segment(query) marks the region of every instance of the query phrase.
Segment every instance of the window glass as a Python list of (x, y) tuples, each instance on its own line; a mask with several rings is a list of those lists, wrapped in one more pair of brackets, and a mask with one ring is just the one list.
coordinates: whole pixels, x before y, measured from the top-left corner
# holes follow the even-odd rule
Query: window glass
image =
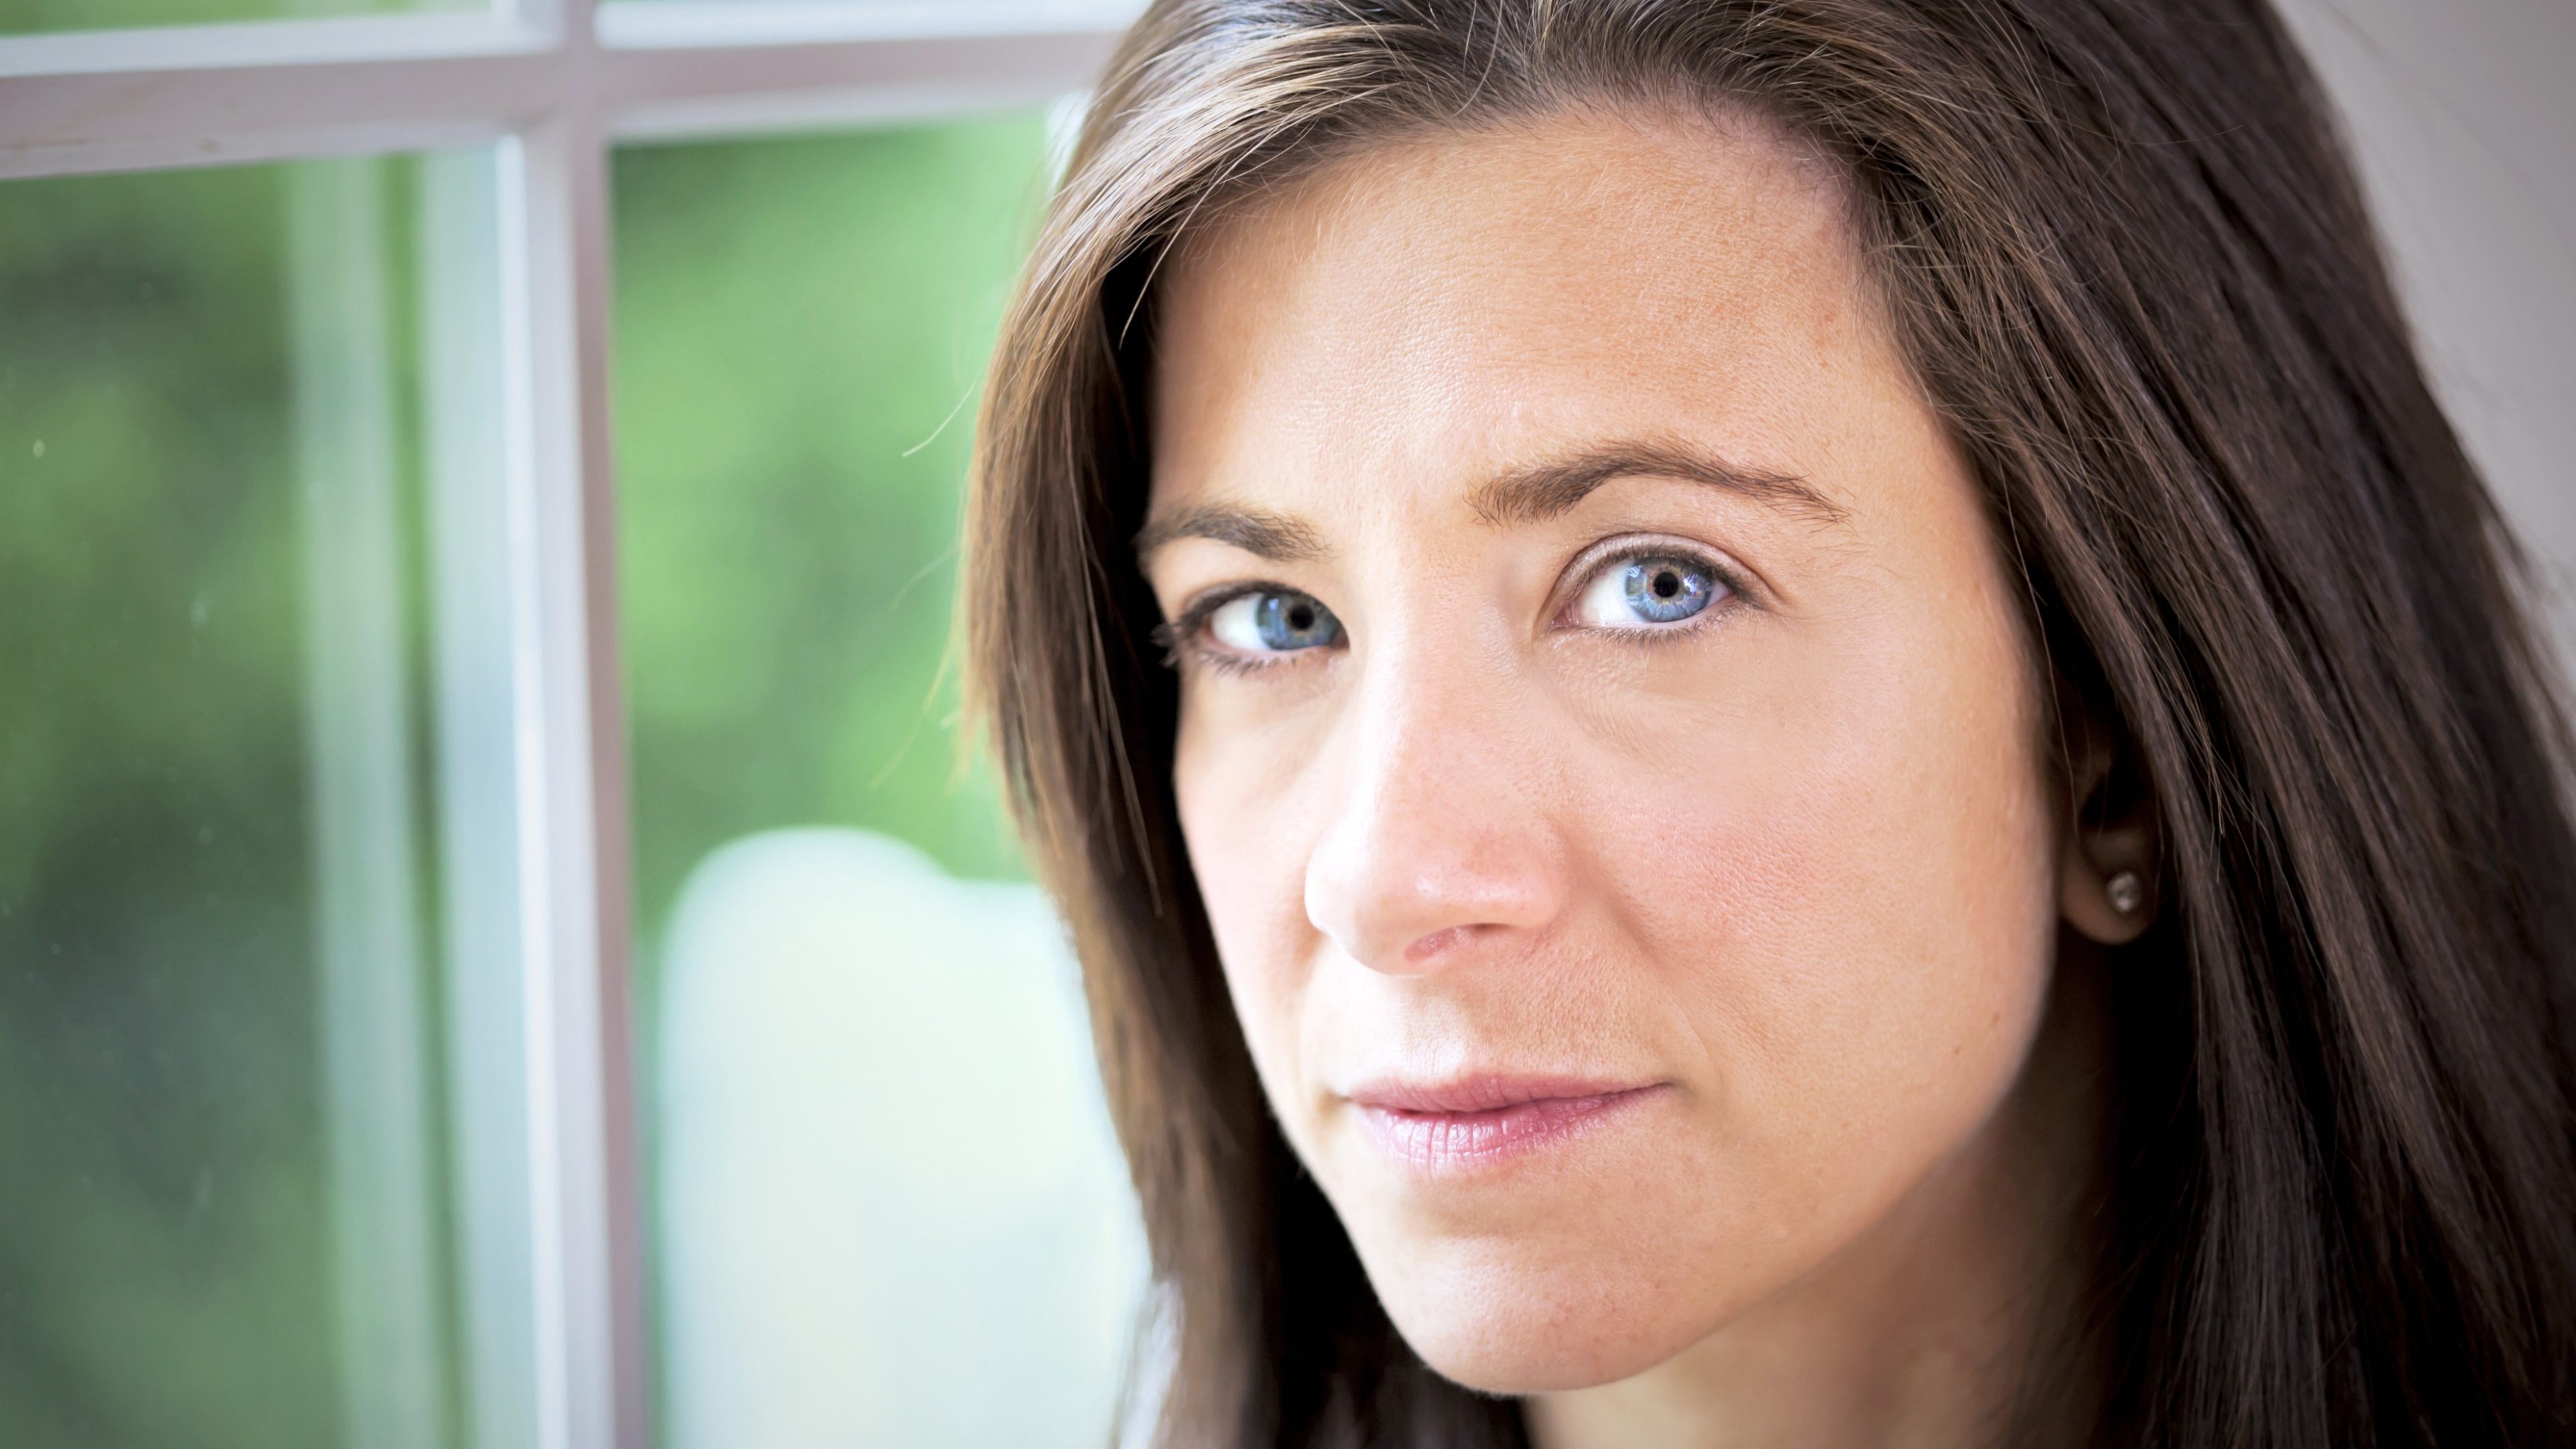
[(491, 295), (471, 239), (487, 238), (493, 166), (482, 154), (8, 183), (0, 192), (0, 691), (0, 1443), (437, 1448), (529, 1423), (525, 1312), (493, 1285), (527, 1281), (512, 953), (474, 950), (510, 905), (450, 863), (508, 857), (505, 686), (477, 619), (434, 600), (490, 597), (494, 471), (473, 449), (470, 416), (491, 412), (473, 308), (424, 306)]
[(142, 26), (164, 26), (291, 18), (307, 18), (417, 11), (472, 11), (490, 9), (492, 0), (0, 0), (0, 35), (9, 35)]
[(965, 463), (982, 365), (1044, 194), (1045, 125), (1035, 114), (837, 137), (626, 150), (615, 163), (620, 576), (632, 734), (639, 994), (652, 1154), (664, 1440), (674, 1449), (845, 1444), (1095, 1446), (1105, 1440), (1144, 1273), (1133, 1208), (1101, 1105), (1075, 979), (1055, 917), (1023, 875), (986, 773), (960, 767), (948, 634)]

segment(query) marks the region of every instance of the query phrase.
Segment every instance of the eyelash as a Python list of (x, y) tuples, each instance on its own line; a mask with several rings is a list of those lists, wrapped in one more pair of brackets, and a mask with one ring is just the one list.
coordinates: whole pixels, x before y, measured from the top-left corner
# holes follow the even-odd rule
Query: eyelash
[(1203, 641), (1205, 626), (1216, 611), (1239, 598), (1269, 592), (1301, 592), (1273, 582), (1251, 581), (1218, 587), (1191, 599), (1176, 619), (1156, 626), (1150, 636), (1164, 651), (1165, 667), (1177, 670), (1199, 664), (1230, 674), (1245, 674), (1278, 666), (1284, 659), (1264, 662), (1210, 648)]
[(1629, 535), (1602, 541), (1578, 556), (1565, 573), (1576, 582), (1562, 592), (1564, 599), (1553, 616), (1560, 619), (1579, 603), (1584, 593), (1611, 568), (1643, 559), (1684, 559), (1700, 567), (1725, 588), (1726, 595), (1682, 623), (1667, 627), (1600, 630), (1629, 642), (1651, 646), (1694, 635), (1715, 624), (1720, 617), (1752, 605), (1753, 592), (1742, 573), (1707, 548), (1675, 538)]
[[(1607, 568), (1643, 558), (1682, 558), (1700, 566), (1725, 587), (1728, 596), (1682, 624), (1670, 627), (1594, 631), (1617, 635), (1625, 641), (1653, 646), (1702, 631), (1719, 615), (1750, 604), (1750, 593), (1739, 571), (1720, 561), (1710, 550), (1678, 541), (1630, 537), (1602, 541), (1578, 557), (1565, 573), (1576, 580), (1551, 618), (1562, 618)], [(1244, 596), (1270, 592), (1303, 593), (1281, 583), (1256, 580), (1220, 586), (1194, 597), (1174, 620), (1155, 626), (1150, 636), (1163, 650), (1165, 667), (1177, 670), (1197, 664), (1240, 676), (1292, 662), (1288, 655), (1264, 661), (1210, 648), (1202, 641), (1207, 623), (1217, 610)]]

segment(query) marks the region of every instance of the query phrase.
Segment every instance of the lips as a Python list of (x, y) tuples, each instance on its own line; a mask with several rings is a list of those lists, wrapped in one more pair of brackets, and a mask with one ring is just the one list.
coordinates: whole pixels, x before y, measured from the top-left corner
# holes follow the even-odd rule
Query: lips
[(1637, 1084), (1575, 1077), (1482, 1075), (1427, 1083), (1391, 1079), (1361, 1084), (1344, 1094), (1381, 1146), (1400, 1162), (1417, 1172), (1445, 1174), (1493, 1166), (1565, 1143), (1604, 1124), (1663, 1090), (1660, 1083)]

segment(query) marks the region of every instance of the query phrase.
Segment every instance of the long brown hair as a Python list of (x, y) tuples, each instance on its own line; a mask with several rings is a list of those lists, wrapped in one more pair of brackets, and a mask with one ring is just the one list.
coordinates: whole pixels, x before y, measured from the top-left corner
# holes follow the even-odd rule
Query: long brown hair
[(2314, 1446), (2576, 1443), (2576, 862), (2565, 725), (2522, 602), (2514, 547), (2423, 378), (2314, 80), (2262, 0), (1160, 0), (1136, 27), (1100, 90), (1003, 335), (985, 398), (965, 577), (975, 689), (1036, 862), (1067, 915), (1086, 969), (1101, 1063), (1144, 1206), (1178, 1360), (1162, 1426), (1170, 1445), (1504, 1445), (1523, 1441), (1517, 1408), (1440, 1381), (1393, 1334), (1333, 1216), (1265, 1112), (1176, 827), (1169, 775), (1177, 702), (1131, 545), (1145, 510), (1154, 267), (1185, 230), (1235, 197), (1369, 142), (1595, 105), (1752, 107), (1843, 162), (1869, 263), (1922, 384), (1978, 471), (2057, 677), (2115, 732), (2153, 804), (2164, 845), (2158, 926), (2116, 961), (2116, 1124), (2086, 1299), (2105, 1371), (2101, 1443)]

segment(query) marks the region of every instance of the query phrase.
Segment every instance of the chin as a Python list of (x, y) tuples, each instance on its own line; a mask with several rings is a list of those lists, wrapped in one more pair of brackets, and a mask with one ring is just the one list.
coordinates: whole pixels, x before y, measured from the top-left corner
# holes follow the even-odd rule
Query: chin
[(1633, 1377), (1678, 1354), (1714, 1328), (1672, 1301), (1669, 1282), (1656, 1272), (1638, 1274), (1610, 1264), (1516, 1264), (1491, 1244), (1437, 1245), (1390, 1245), (1385, 1272), (1363, 1251), (1363, 1260), (1390, 1319), (1412, 1349), (1437, 1373), (1470, 1389), (1511, 1396), (1585, 1388)]

